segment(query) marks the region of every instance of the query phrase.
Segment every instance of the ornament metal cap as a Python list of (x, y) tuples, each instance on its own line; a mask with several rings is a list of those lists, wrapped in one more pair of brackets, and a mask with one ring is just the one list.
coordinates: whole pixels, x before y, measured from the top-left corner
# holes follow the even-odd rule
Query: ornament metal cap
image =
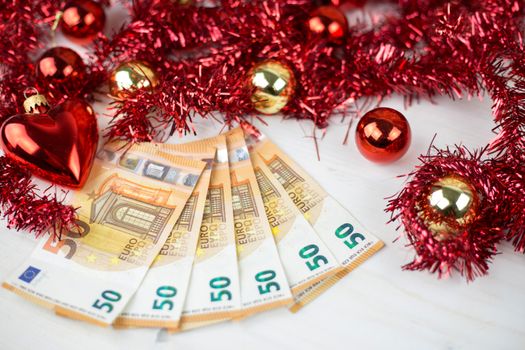
[[(26, 113), (36, 114), (46, 112), (49, 108), (49, 104), (45, 96), (40, 94), (36, 88), (29, 88), (24, 91), (24, 95), (25, 99), (23, 103), (23, 106)], [(32, 93), (31, 92), (35, 94), (28, 96), (28, 93)]]

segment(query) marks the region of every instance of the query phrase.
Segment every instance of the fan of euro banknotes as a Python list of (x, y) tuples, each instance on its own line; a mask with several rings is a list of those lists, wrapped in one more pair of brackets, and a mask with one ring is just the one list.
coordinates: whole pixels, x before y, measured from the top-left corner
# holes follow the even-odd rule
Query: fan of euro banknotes
[(48, 236), (41, 239), (32, 255), (3, 283), (4, 287), (36, 303), (50, 308), (59, 315), (104, 326), (161, 328), (176, 332), (228, 320), (238, 320), (253, 314), (279, 307), (287, 307), (294, 313), (317, 297), (382, 247), (383, 243), (365, 229), (354, 216), (327, 194), (316, 182), (264, 135), (246, 135), (238, 128), (213, 138), (179, 145), (147, 143), (127, 147), (118, 143), (105, 145), (99, 152), (88, 181), (83, 190), (73, 193), (72, 203), (78, 210), (77, 228), (63, 234), (61, 241)]

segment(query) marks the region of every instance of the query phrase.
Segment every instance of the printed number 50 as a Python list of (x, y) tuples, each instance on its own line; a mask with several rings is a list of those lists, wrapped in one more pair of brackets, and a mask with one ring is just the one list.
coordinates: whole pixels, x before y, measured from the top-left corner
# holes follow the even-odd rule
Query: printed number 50
[(214, 289), (219, 291), (216, 293), (212, 291), (210, 294), (210, 300), (213, 302), (222, 301), (224, 296), (226, 300), (232, 300), (232, 295), (230, 291), (226, 289), (231, 283), (230, 279), (227, 277), (221, 276), (223, 277), (217, 277), (212, 279), (209, 283), (210, 287)]
[[(335, 232), (335, 234), (338, 238), (343, 239), (344, 239), (343, 243), (349, 248), (351, 249), (358, 245), (358, 243), (364, 241), (365, 237), (360, 233), (353, 233), (354, 228), (351, 224), (347, 223), (345, 223), (337, 228)], [(345, 239), (349, 236), (350, 236), (348, 240)]]
[(120, 293), (110, 290), (106, 290), (101, 293), (102, 299), (98, 299), (93, 303), (92, 307), (96, 308), (100, 310), (104, 310), (108, 313), (112, 312), (114, 308), (113, 303), (120, 301), (122, 297)]
[(319, 247), (313, 243), (302, 248), (299, 252), (299, 256), (304, 259), (312, 258), (312, 260), (306, 260), (306, 264), (310, 271), (313, 271), (321, 266), (321, 261), (323, 266), (328, 263), (328, 259), (324, 256), (319, 254)]
[(159, 298), (154, 300), (152, 308), (156, 310), (165, 310), (165, 305), (167, 310), (172, 310), (174, 305), (173, 301), (169, 300), (175, 297), (177, 293), (176, 287), (171, 286), (161, 286), (157, 289), (156, 293)]
[(273, 280), (276, 276), (276, 272), (272, 270), (265, 270), (260, 272), (255, 275), (255, 280), (261, 283), (268, 282), (264, 284), (257, 285), (260, 295), (272, 292), (272, 287), (276, 288), (275, 289), (274, 291), (278, 291), (280, 290), (280, 286), (277, 282), (273, 281), (270, 280)]

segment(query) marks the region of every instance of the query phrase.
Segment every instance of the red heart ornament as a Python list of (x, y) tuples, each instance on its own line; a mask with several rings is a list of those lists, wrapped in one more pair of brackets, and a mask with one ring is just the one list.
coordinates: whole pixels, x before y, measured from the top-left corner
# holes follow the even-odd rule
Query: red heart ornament
[(1, 129), (1, 145), (6, 155), (13, 158), (27, 167), (33, 174), (57, 184), (74, 188), (81, 188), (86, 181), (94, 159), (98, 141), (98, 131), (94, 111), (90, 105), (80, 99), (70, 99), (44, 113), (15, 115), (5, 121)]

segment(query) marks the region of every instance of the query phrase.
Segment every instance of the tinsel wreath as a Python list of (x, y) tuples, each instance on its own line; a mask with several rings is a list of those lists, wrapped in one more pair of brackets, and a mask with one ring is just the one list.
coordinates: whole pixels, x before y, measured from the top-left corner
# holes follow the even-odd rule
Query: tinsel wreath
[[(421, 165), (411, 174), (411, 180), (397, 196), (390, 201), (387, 210), (396, 212), (391, 220), (399, 220), (406, 229), (406, 235), (417, 256), (412, 262), (404, 266), (405, 269), (414, 270), (428, 269), (433, 272), (437, 272), (439, 276), (449, 276), (452, 270), (456, 270), (465, 275), (467, 279), (471, 280), (477, 275), (485, 274), (488, 269), (488, 262), (497, 251), (496, 247), (503, 235), (503, 223), (498, 216), (502, 202), (504, 188), (499, 182), (493, 168), (486, 162), (482, 161), (483, 151), (471, 153), (462, 146), (452, 151), (448, 149), (442, 150), (433, 149), (433, 153), (420, 156)], [(443, 221), (441, 217), (428, 208), (428, 193), (435, 182), (451, 175), (463, 179), (468, 179), (473, 188), (477, 190), (476, 196), (480, 203), (476, 203), (476, 214), (467, 225), (457, 225), (453, 228), (455, 233), (451, 239), (441, 239), (434, 233), (427, 223), (439, 224)]]
[[(117, 64), (134, 59), (147, 61), (157, 70), (161, 82), (153, 91), (137, 90), (124, 99), (112, 102), (114, 116), (106, 134), (107, 138), (134, 142), (154, 140), (175, 133), (196, 132), (191, 120), (197, 116), (222, 119), (225, 124), (249, 120), (254, 111), (246, 81), (249, 70), (259, 61), (273, 59), (291, 67), (297, 84), (293, 97), (281, 111), (285, 118), (310, 119), (320, 129), (326, 128), (334, 114), (355, 117), (363, 106), (393, 94), (404, 95), (407, 105), (415, 100), (443, 95), (455, 98), (489, 95), (493, 102), (493, 113), (498, 137), (489, 146), (487, 152), (439, 151), (421, 158), (423, 163), (413, 174), (413, 181), (387, 207), (394, 217), (406, 224), (405, 214), (413, 210), (416, 197), (411, 195), (426, 187), (439, 174), (438, 165), (450, 162), (456, 165), (450, 171), (459, 170), (475, 185), (487, 205), (487, 210), (453, 242), (431, 242), (428, 247), (422, 247), (428, 233), (423, 225), (405, 226), (410, 242), (416, 249), (416, 258), (409, 268), (437, 270), (443, 273), (455, 268), (471, 279), (476, 275), (486, 273), (489, 261), (495, 252), (494, 245), (502, 238), (512, 239), (518, 251), (525, 251), (524, 149), (525, 145), (525, 58), (522, 37), (525, 16), (523, 3), (516, 0), (413, 0), (383, 1), (380, 5), (388, 7), (387, 14), (361, 15), (361, 20), (351, 20), (347, 34), (336, 43), (310, 33), (305, 25), (310, 15), (322, 1), (298, 0), (250, 0), (195, 1), (187, 6), (176, 1), (140, 0), (125, 3), (130, 13), (130, 21), (109, 37), (101, 33), (90, 46), (86, 78), (72, 85), (50, 86), (35, 80), (34, 59), (47, 42), (55, 16), (63, 4), (55, 1), (0, 0), (0, 63), (2, 67), (0, 86), (0, 115), (2, 119), (21, 111), (24, 87), (35, 86), (55, 103), (73, 95), (91, 99), (104, 91), (103, 83)], [(11, 179), (20, 179), (25, 201), (41, 201), (50, 208), (48, 214), (37, 213), (30, 223), (13, 220), (13, 213), (27, 214), (29, 210), (15, 194), (8, 191), (2, 192), (0, 200), (11, 226), (42, 232), (50, 222), (71, 224), (74, 213), (50, 198), (40, 197), (30, 190), (29, 174), (3, 157), (0, 170), (1, 183)], [(442, 253), (444, 246), (465, 247), (469, 241), (482, 245), (470, 254), (456, 250), (445, 257)], [(490, 175), (491, 190), (484, 179), (485, 173)], [(498, 217), (497, 223), (489, 217), (489, 213)], [(367, 9), (379, 5), (376, 0)]]

